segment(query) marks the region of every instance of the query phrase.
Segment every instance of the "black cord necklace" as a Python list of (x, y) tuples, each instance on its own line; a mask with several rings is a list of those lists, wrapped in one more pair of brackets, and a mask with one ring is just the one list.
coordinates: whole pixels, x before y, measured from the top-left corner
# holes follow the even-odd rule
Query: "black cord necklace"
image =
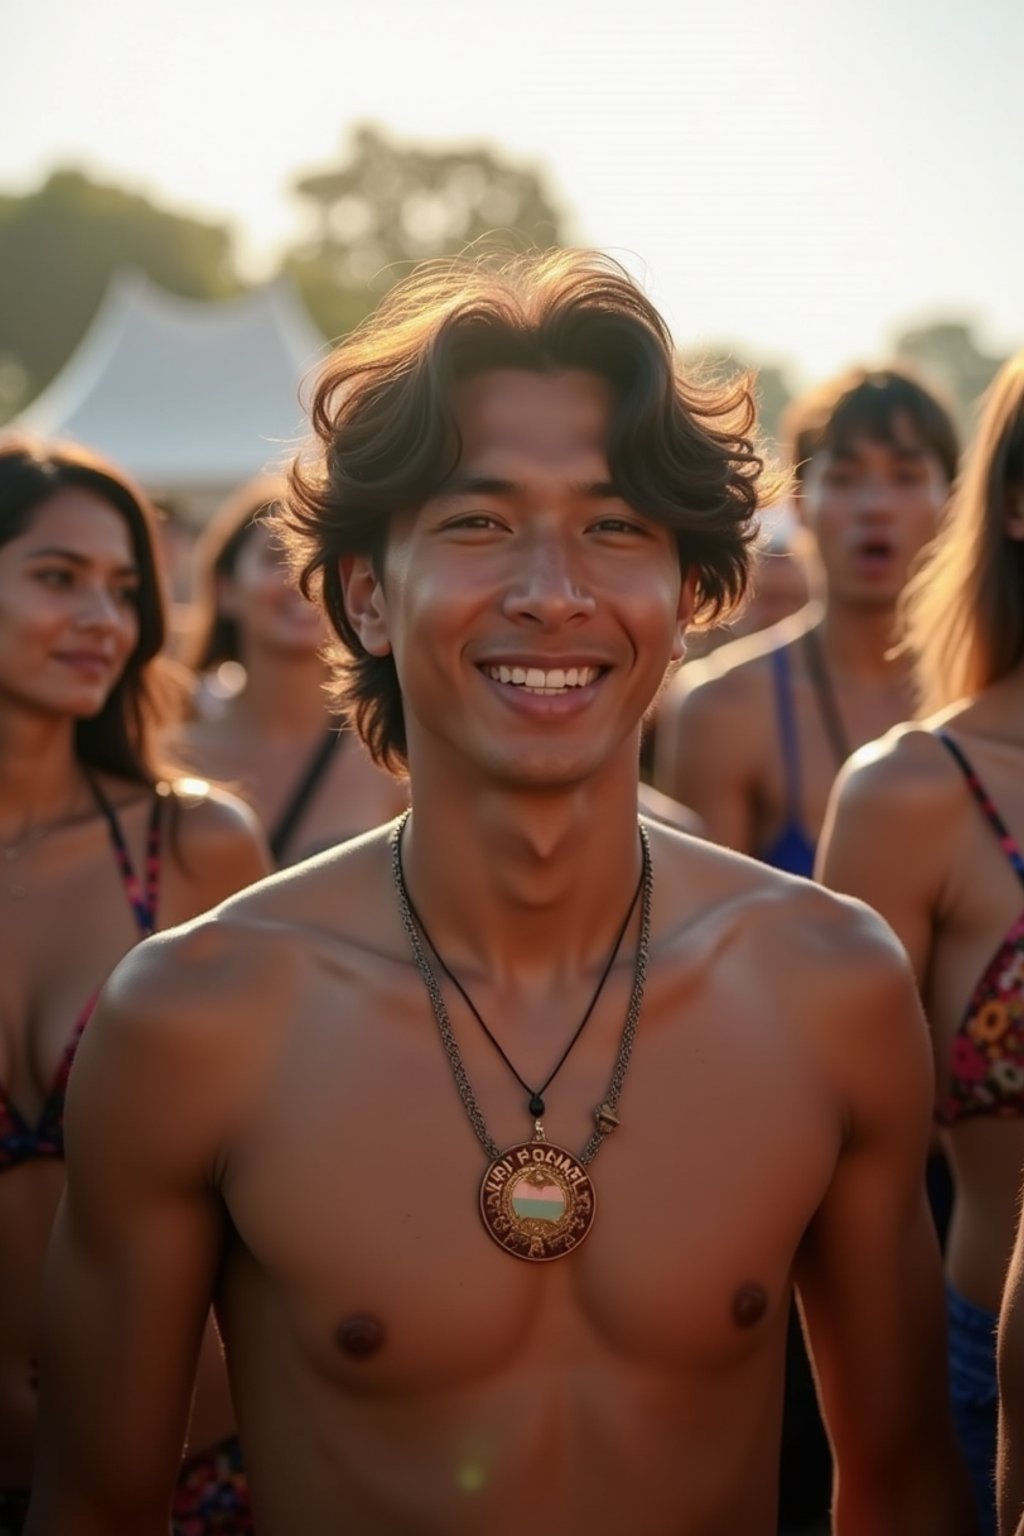
[[(587, 1236), (594, 1220), (596, 1197), (587, 1167), (606, 1138), (619, 1124), (617, 1109), (631, 1055), (643, 1001), (650, 939), (653, 878), (648, 837), (642, 822), (638, 823), (642, 860), (640, 882), (589, 1007), (555, 1067), (539, 1090), (532, 1090), (519, 1074), (457, 979), (439, 955), (409, 897), (402, 866), (401, 843), (408, 812), (397, 823), (391, 835), (392, 870), (401, 921), (423, 981), (460, 1098), (473, 1129), (490, 1161), (478, 1194), (480, 1213), (488, 1234), (505, 1251), (524, 1260), (544, 1262), (570, 1254)], [(639, 897), (639, 927), (631, 991), (616, 1057), (604, 1100), (594, 1111), (594, 1129), (578, 1156), (547, 1140), (540, 1116), (544, 1107), (543, 1095), (564, 1063), (593, 1012), (619, 950)], [(427, 954), (429, 948), (529, 1097), (528, 1107), (535, 1120), (533, 1139), (503, 1149), (492, 1139), (470, 1085), (442, 994)]]
[(582, 1034), (594, 1011), (619, 953), (627, 929), (635, 911), (644, 882), (645, 870), (643, 866), (631, 901), (589, 1004), (580, 1022), (554, 1067), (539, 1088), (533, 1090), (519, 1072), (487, 1024), (464, 986), (441, 955), (411, 897), (404, 879), (404, 871), (399, 854), (398, 870), (402, 894), (411, 916), (423, 935), (439, 967), (461, 996), (489, 1040), (528, 1096), (528, 1111), (536, 1121), (545, 1114), (544, 1094), (556, 1077)]

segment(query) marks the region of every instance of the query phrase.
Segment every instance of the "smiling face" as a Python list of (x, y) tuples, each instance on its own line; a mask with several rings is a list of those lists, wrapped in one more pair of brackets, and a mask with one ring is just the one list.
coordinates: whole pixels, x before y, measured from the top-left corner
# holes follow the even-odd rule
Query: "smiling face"
[(939, 457), (922, 443), (908, 421), (895, 421), (890, 442), (856, 434), (847, 443), (820, 449), (811, 459), (805, 471), (800, 502), (802, 516), (817, 545), (832, 601), (873, 609), (893, 607), (906, 583), (915, 557), (935, 533), (950, 488)]
[(347, 609), (366, 649), (376, 655), (392, 652), (403, 694), (411, 768), (432, 752), (450, 762), (467, 761), (508, 785), (555, 787), (584, 779), (619, 754), (635, 763), (640, 722), (673, 657), (678, 657), (691, 607), (691, 587), (682, 580), (674, 533), (628, 507), (611, 484), (606, 448), (612, 403), (609, 387), (599, 376), (577, 371), (551, 375), (500, 369), (459, 383), (452, 399), (463, 450), (448, 484), (421, 508), (394, 519), (380, 576), (364, 556), (344, 562)]
[(139, 580), (128, 526), (122, 514), (90, 490), (66, 486), (36, 508), (22, 533), (0, 545), (0, 700), (39, 712), (78, 719), (98, 714), (121, 676), (139, 638), (137, 599)]

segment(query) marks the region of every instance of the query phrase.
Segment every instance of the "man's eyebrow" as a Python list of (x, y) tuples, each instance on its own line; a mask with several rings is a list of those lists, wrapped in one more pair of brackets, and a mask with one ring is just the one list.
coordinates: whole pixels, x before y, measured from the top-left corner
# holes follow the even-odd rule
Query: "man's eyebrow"
[[(522, 493), (524, 487), (513, 481), (496, 477), (455, 471), (439, 488), (436, 494), (439, 499), (445, 499), (476, 494), (511, 497)], [(621, 497), (621, 491), (608, 479), (589, 482), (573, 482), (568, 487), (571, 494), (581, 499), (611, 499)]]
[[(878, 444), (886, 449), (900, 460), (919, 462), (927, 458), (927, 451), (922, 444), (913, 444), (882, 440)], [(858, 460), (862, 455), (860, 450), (854, 445), (837, 445), (830, 450), (832, 459), (849, 463)]]
[[(77, 551), (60, 546), (40, 546), (27, 551), (24, 558), (28, 560), (44, 558), (60, 558), (79, 568), (88, 568), (92, 562), (89, 558)], [(139, 576), (138, 567), (132, 562), (127, 562), (117, 568), (119, 574)]]
[(456, 470), (439, 488), (436, 494), (438, 498), (450, 498), (475, 494), (480, 495), (513, 496), (521, 489), (514, 482), (491, 476), (477, 475)]

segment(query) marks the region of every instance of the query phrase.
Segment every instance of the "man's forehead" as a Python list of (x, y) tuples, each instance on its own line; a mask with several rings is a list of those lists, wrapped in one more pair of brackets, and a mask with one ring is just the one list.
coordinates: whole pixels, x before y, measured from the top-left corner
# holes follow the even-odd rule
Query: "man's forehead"
[(875, 431), (859, 426), (836, 431), (826, 437), (819, 450), (812, 455), (812, 461), (820, 457), (825, 461), (842, 460), (866, 460), (888, 455), (904, 458), (937, 457), (931, 445), (924, 439), (911, 420), (902, 413), (896, 413), (881, 431)]
[(546, 461), (584, 454), (606, 459), (612, 401), (610, 386), (600, 375), (580, 370), (551, 373), (504, 369), (474, 375), (457, 383), (452, 393), (452, 405), (462, 445), (460, 466), (511, 456), (529, 456)]

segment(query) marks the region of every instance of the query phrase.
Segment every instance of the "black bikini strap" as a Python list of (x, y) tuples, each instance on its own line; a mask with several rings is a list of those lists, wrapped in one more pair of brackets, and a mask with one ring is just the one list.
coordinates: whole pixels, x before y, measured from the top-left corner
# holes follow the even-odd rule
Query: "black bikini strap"
[(1024, 886), (1024, 857), (973, 765), (957, 742), (945, 730), (938, 730), (934, 734), (949, 752), (962, 772), (973, 797), (998, 838), (1002, 850), (1021, 882)]
[(804, 634), (803, 640), (809, 675), (816, 694), (822, 718), (837, 764), (841, 767), (850, 755), (852, 750), (839, 710), (824, 654), (813, 630), (809, 630)]
[(270, 848), (276, 862), (280, 863), (288, 843), (325, 773), (334, 753), (341, 744), (343, 731), (332, 726), (309, 758), (295, 787), (270, 836)]
[(86, 770), (85, 777), (106, 823), (125, 891), (141, 931), (147, 936), (156, 930), (159, 891), (162, 806), (165, 791), (158, 787), (154, 794), (148, 821), (143, 879), (139, 880), (114, 806), (104, 792), (94, 774)]

